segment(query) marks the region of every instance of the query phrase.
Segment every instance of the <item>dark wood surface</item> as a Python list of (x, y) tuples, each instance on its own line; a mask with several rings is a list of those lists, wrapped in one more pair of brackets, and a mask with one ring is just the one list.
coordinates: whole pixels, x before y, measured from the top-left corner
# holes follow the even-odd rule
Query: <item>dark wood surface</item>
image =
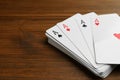
[[(71, 16), (76, 13), (82, 13), (82, 14), (90, 12), (95, 12), (99, 14), (114, 13), (114, 12), (120, 14), (120, 0), (0, 0), (0, 80), (102, 80), (98, 77), (97, 77), (84, 67), (57, 49), (47, 43), (47, 38), (45, 35), (45, 30), (46, 30), (54, 25), (58, 22), (63, 20)], [(119, 66), (104, 80), (120, 80), (120, 66)]]

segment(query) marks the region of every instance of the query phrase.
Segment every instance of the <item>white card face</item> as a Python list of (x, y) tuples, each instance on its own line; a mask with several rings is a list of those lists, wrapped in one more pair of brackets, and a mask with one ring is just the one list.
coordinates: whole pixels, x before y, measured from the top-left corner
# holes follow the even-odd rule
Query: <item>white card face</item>
[(94, 42), (95, 46), (96, 58), (97, 63), (113, 64), (120, 64), (120, 17), (116, 14), (110, 14), (106, 15), (101, 15), (95, 18), (94, 17), (93, 26), (93, 30)]
[(82, 32), (83, 36), (84, 37), (87, 44), (89, 48), (94, 59), (95, 59), (95, 57), (93, 45), (93, 39), (91, 29), (92, 25), (91, 24), (91, 20), (92, 16), (95, 17), (93, 16), (97, 16), (97, 14), (93, 12), (86, 14), (81, 17), (82, 16), (75, 17), (75, 20), (77, 23), (81, 32)]
[[(90, 64), (88, 60), (77, 50), (71, 42), (70, 40), (69, 42), (69, 40), (62, 32), (57, 26), (55, 26), (46, 31), (46, 33), (50, 35), (58, 42), (62, 45), (63, 45), (70, 50), (71, 50), (71, 53), (72, 51), (74, 55), (76, 55), (81, 58), (86, 62), (89, 64)], [(61, 35), (60, 37), (58, 36)]]
[(77, 50), (79, 50), (79, 52), (81, 52), (83, 56), (87, 58), (87, 60), (89, 60), (92, 65), (96, 68), (99, 66), (96, 64), (94, 59), (90, 51), (84, 38), (78, 26), (78, 25), (74, 19), (74, 17), (81, 16), (82, 18), (82, 15), (77, 15), (79, 14), (75, 15), (62, 22), (57, 24), (59, 28), (66, 36), (69, 40), (73, 43)]

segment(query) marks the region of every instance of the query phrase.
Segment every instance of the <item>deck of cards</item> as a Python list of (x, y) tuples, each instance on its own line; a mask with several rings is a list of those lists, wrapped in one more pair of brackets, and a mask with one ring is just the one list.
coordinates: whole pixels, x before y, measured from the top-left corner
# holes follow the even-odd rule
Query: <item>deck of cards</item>
[(61, 22), (57, 23), (55, 26), (45, 31), (47, 32), (45, 33), (48, 38), (48, 42), (63, 52), (83, 65), (92, 72), (96, 75), (102, 78), (103, 78), (107, 77), (118, 64), (120, 64), (120, 19), (119, 15), (115, 13), (98, 15), (94, 12), (93, 12), (82, 15), (78, 13)]

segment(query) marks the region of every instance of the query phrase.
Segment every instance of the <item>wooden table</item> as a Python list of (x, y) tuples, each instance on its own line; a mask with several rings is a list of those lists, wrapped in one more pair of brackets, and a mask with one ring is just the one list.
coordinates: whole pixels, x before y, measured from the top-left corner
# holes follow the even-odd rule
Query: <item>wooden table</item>
[[(120, 0), (0, 0), (0, 80), (102, 80), (98, 77), (97, 77), (84, 67), (51, 45), (47, 43), (47, 38), (45, 35), (45, 31), (57, 23), (71, 16), (76, 13), (82, 13), (82, 14), (90, 12), (95, 12), (99, 14), (112, 13), (116, 13), (120, 14)], [(119, 66), (104, 80), (120, 80), (120, 66)]]

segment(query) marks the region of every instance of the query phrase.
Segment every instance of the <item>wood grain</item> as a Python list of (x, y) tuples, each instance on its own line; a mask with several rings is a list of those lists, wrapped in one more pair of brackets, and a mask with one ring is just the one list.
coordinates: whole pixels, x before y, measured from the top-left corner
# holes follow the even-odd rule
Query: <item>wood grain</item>
[[(47, 38), (45, 35), (45, 31), (57, 23), (71, 16), (76, 13), (82, 13), (82, 14), (90, 12), (95, 12), (99, 14), (112, 13), (116, 13), (120, 14), (120, 1), (118, 0), (88, 0), (90, 1), (82, 0), (0, 0), (0, 80), (101, 80), (101, 79), (97, 77), (84, 67), (57, 49), (47, 43)], [(104, 80), (119, 80), (120, 78), (119, 73), (120, 75), (120, 66), (119, 66)]]

